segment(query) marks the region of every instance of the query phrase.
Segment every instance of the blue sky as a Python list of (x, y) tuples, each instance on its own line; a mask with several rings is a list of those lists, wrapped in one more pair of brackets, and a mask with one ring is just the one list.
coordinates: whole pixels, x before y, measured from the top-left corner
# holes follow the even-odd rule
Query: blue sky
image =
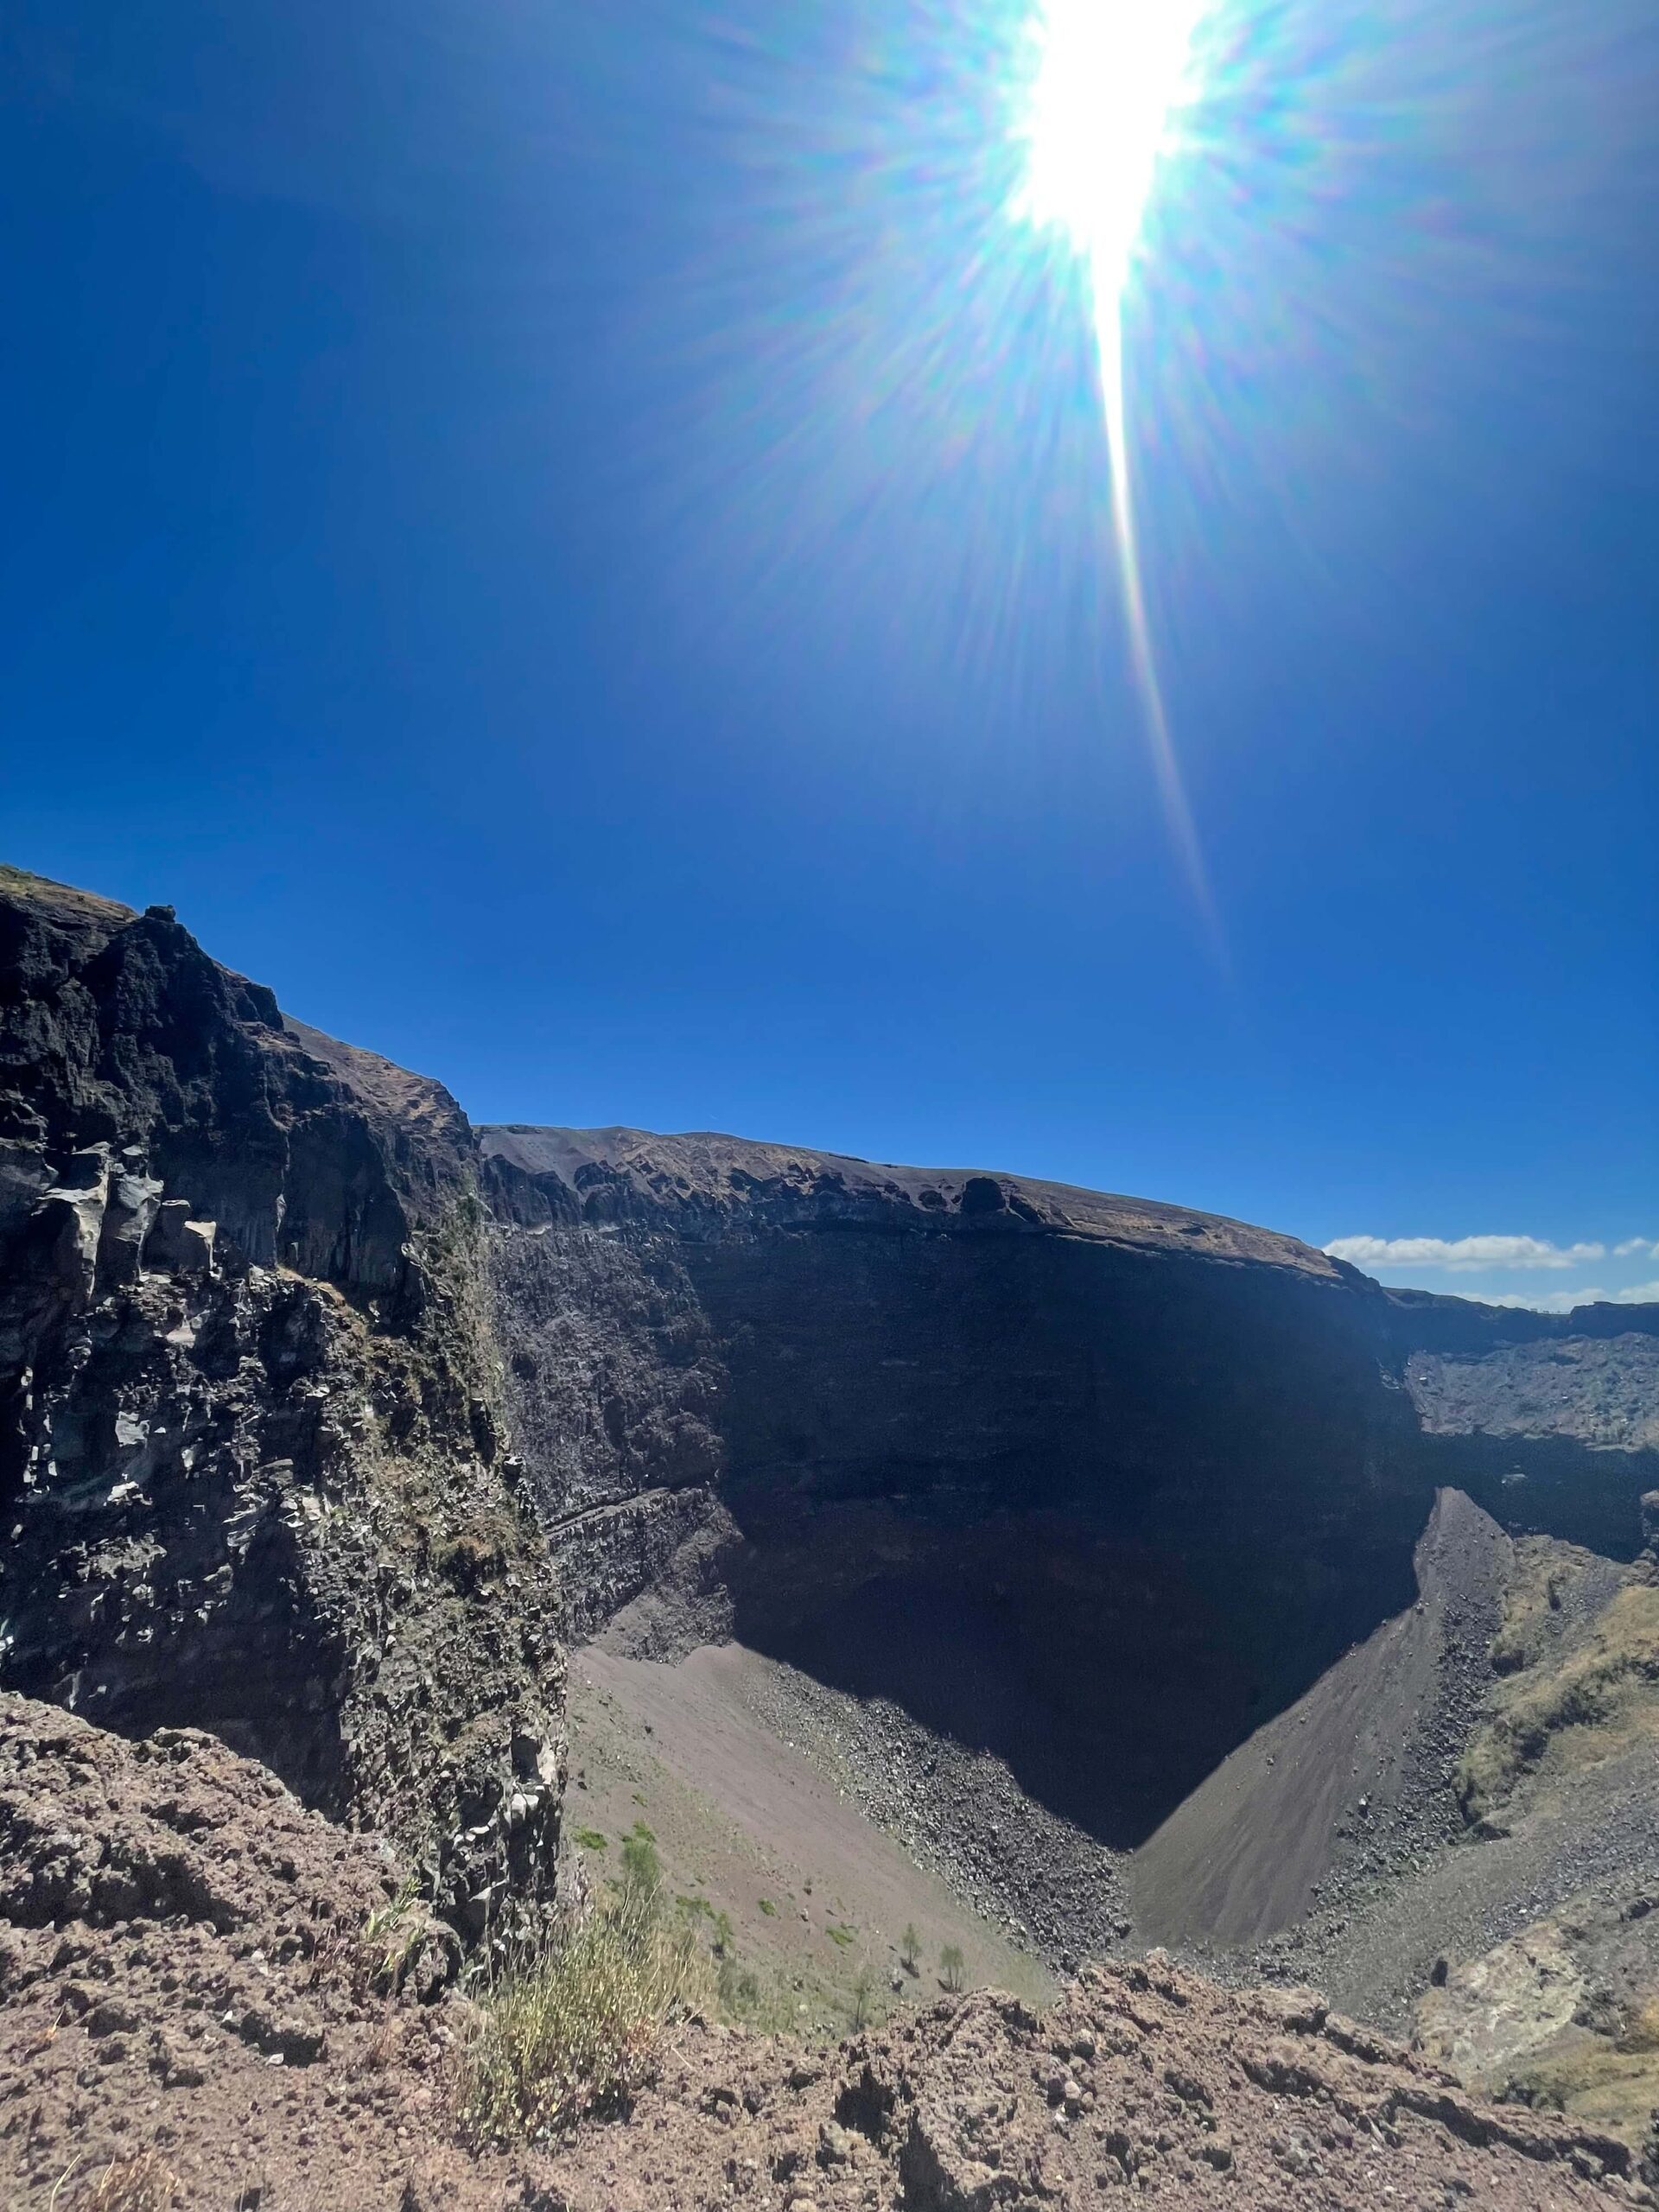
[(1010, 219), (1025, 5), (690, 0), (104, 4), (17, 0), (0, 32), (0, 263), (5, 289), (0, 851), (16, 861), (181, 917), (304, 1018), (444, 1078), (476, 1118), (722, 1128), (882, 1157), (1004, 1166), (1190, 1203), (1363, 1249), (1386, 1279), (1555, 1303), (1659, 1281), (1656, 989), (1659, 667), (1659, 34), (1647, 0), (1217, 4), (1200, 33), (1208, 75), (1156, 185), (1125, 316), (1131, 448), (1151, 631), (1214, 912), (1206, 922), (1170, 840), (1126, 650), (1087, 314), (1065, 257)]

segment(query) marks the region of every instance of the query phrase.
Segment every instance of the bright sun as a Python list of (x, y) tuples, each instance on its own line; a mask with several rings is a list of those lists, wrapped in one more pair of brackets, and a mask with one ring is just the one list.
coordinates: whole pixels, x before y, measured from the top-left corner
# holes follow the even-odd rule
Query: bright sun
[(1130, 477), (1124, 325), (1128, 281), (1160, 155), (1174, 142), (1173, 117), (1195, 93), (1194, 35), (1212, 0), (1035, 0), (1036, 67), (1017, 122), (1026, 154), (1025, 177), (1012, 212), (1039, 231), (1059, 232), (1082, 266), (1096, 347), (1099, 387), (1110, 477), (1110, 511), (1133, 672), (1144, 709), (1147, 733), (1170, 828), (1198, 904), (1220, 943), (1219, 931), (1166, 715), (1143, 588)]
[(1041, 0), (1037, 30), (1039, 56), (1022, 131), (1027, 141), (1027, 168), (1020, 212), (1037, 227), (1058, 229), (1089, 266), (1103, 310), (1125, 283), (1160, 153), (1169, 140), (1172, 115), (1186, 88), (1192, 38), (1206, 0)]

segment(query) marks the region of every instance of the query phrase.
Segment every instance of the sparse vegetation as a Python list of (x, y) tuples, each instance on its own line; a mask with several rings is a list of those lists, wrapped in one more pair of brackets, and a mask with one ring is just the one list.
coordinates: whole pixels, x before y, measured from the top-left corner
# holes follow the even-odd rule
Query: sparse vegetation
[(581, 1827), (574, 1831), (574, 1840), (582, 1849), (592, 1853), (602, 1852), (608, 1848), (608, 1840), (604, 1833), (593, 1828)]
[(706, 2002), (706, 1961), (699, 1958), (690, 1927), (664, 1924), (659, 1887), (626, 1876), (619, 1894), (538, 1952), (522, 1953), (482, 1996), (480, 2028), (468, 2053), (461, 2101), (463, 2122), (475, 2139), (503, 2139), (559, 2132), (586, 2112), (622, 2109), (649, 2075), (661, 2037), (670, 2024)]
[(761, 1993), (758, 1977), (753, 1971), (739, 1967), (735, 1958), (728, 1952), (719, 1959), (716, 1977), (716, 1993), (720, 2009), (728, 2018), (753, 2018), (760, 2005)]
[(1503, 1674), (1492, 1718), (1470, 1745), (1459, 1766), (1457, 1789), (1466, 1819), (1474, 1826), (1490, 1818), (1524, 1776), (1535, 1771), (1552, 1753), (1569, 1768), (1582, 1767), (1632, 1747), (1643, 1736), (1659, 1736), (1659, 1589), (1630, 1582), (1620, 1589), (1586, 1635), (1561, 1654), (1535, 1630), (1541, 1609), (1551, 1604), (1548, 1567), (1538, 1561), (1493, 1645), (1493, 1662)]
[(1518, 1538), (1514, 1546), (1514, 1570), (1504, 1596), (1503, 1621), (1489, 1652), (1494, 1672), (1510, 1676), (1543, 1656), (1550, 1615), (1557, 1613), (1576, 1575), (1599, 1564), (1594, 1555), (1548, 1537)]
[(850, 2012), (850, 2024), (855, 2032), (861, 2031), (869, 2023), (873, 2012), (875, 1990), (875, 1976), (872, 1967), (867, 1963), (861, 1969), (854, 1983)]
[(913, 1976), (918, 1970), (922, 1945), (920, 1936), (913, 1923), (907, 1923), (901, 1934), (899, 1947), (899, 1954), (901, 1963), (906, 1972)]
[(762, 1897), (758, 1901), (758, 1906), (760, 1912), (769, 1917), (776, 1917), (778, 1911), (778, 1905), (769, 1897)]
[(951, 1993), (959, 1993), (964, 1986), (965, 1963), (963, 1954), (960, 1947), (955, 1944), (944, 1946), (940, 1955), (940, 1980), (943, 1986)]
[(384, 1905), (369, 1913), (364, 1936), (373, 1956), (373, 1972), (376, 1986), (397, 1987), (408, 1961), (423, 1932), (424, 1919), (419, 1909), (420, 1885), (417, 1875), (410, 1874)]
[(1567, 2113), (1581, 2122), (1639, 2143), (1653, 2111), (1659, 2107), (1659, 2050), (1639, 2039), (1648, 2030), (1634, 2022), (1630, 2029), (1614, 2038), (1580, 2032), (1570, 2035), (1548, 2051), (1523, 2060), (1498, 2085), (1506, 2095), (1543, 2111)]
[(642, 1820), (620, 1841), (621, 1877), (624, 1891), (651, 1899), (654, 1907), (661, 1897), (662, 1875), (655, 1834)]
[(433, 1561), (440, 1575), (461, 1594), (474, 1594), (496, 1581), (505, 1572), (510, 1548), (501, 1532), (493, 1528), (474, 1527), (464, 1529), (436, 1546)]
[(178, 2177), (154, 2147), (114, 2160), (92, 2177), (74, 2199), (78, 2212), (169, 2212), (180, 2201), (181, 2191)]
[(851, 1946), (855, 1939), (855, 1931), (850, 1927), (844, 1924), (832, 1924), (825, 1930), (830, 1939), (838, 1946), (844, 1948)]

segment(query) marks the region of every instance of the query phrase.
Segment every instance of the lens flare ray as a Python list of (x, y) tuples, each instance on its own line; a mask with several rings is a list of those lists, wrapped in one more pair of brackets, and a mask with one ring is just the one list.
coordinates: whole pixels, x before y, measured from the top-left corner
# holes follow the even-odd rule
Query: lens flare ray
[(1109, 466), (1112, 525), (1117, 551), (1121, 591), (1134, 681), (1141, 700), (1148, 746), (1170, 835), (1192, 895), (1218, 946), (1221, 943), (1219, 923), (1198, 834), (1173, 740), (1147, 616), (1135, 526), (1128, 453), (1121, 301), (1108, 297), (1092, 276), (1095, 331)]
[(1176, 115), (1193, 90), (1193, 43), (1206, 0), (1046, 0), (1036, 26), (1038, 60), (1021, 125), (1027, 164), (1014, 212), (1039, 231), (1058, 232), (1075, 258), (1089, 296), (1109, 479), (1110, 512), (1132, 671), (1168, 829), (1196, 902), (1219, 942), (1214, 904), (1173, 742), (1149, 623), (1136, 531), (1129, 455), (1125, 361), (1125, 302), (1158, 162), (1174, 141)]

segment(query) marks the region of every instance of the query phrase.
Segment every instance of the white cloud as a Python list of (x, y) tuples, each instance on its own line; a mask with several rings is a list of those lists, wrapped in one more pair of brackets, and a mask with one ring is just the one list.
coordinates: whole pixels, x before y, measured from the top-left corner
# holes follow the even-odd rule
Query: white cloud
[(1613, 1248), (1613, 1255), (1620, 1259), (1637, 1255), (1659, 1256), (1659, 1240), (1649, 1240), (1636, 1236), (1623, 1241)]
[(1562, 1314), (1580, 1306), (1602, 1303), (1633, 1305), (1659, 1303), (1659, 1280), (1610, 1291), (1598, 1287), (1548, 1293), (1478, 1294), (1478, 1301), (1488, 1305)]
[(1564, 1248), (1533, 1236), (1499, 1235), (1471, 1236), (1454, 1240), (1434, 1237), (1382, 1238), (1363, 1235), (1337, 1238), (1324, 1248), (1327, 1254), (1360, 1267), (1440, 1268), (1452, 1272), (1471, 1272), (1490, 1268), (1563, 1270), (1605, 1257), (1605, 1246), (1597, 1242), (1579, 1243)]

